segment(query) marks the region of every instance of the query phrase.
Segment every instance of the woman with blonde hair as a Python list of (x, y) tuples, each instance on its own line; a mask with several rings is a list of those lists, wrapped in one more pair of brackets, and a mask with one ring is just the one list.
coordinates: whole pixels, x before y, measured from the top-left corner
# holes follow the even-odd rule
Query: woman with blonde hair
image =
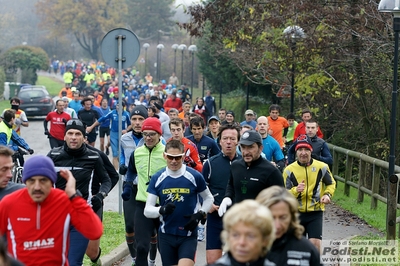
[[(320, 260), (320, 256), (314, 245), (312, 245), (310, 241), (303, 236), (304, 229), (299, 220), (298, 203), (292, 194), (285, 188), (277, 186), (272, 186), (260, 192), (256, 198), (256, 201), (269, 208), (273, 216), (275, 228), (275, 236), (276, 238), (267, 257), (271, 261), (278, 265), (311, 265), (309, 266), (321, 265)], [(309, 263), (304, 264), (305, 260)]]
[(217, 266), (243, 265), (250, 266), (265, 266), (276, 265), (272, 263), (265, 257), (274, 240), (275, 231), (273, 223), (273, 219), (271, 213), (267, 208), (253, 200), (245, 200), (233, 205), (225, 214), (223, 218), (223, 230), (221, 234), (222, 241), (224, 245), (223, 249), (225, 254), (212, 265)]

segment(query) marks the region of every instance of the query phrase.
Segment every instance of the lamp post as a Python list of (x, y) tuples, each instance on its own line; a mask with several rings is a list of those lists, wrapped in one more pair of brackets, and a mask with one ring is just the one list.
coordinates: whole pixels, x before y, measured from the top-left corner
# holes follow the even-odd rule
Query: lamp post
[(176, 53), (179, 46), (178, 44), (173, 44), (171, 48), (174, 50), (174, 72), (176, 75)]
[(71, 44), (72, 52), (72, 59), (74, 62), (75, 58), (75, 44), (73, 43)]
[(145, 43), (144, 42), (143, 47), (145, 50), (145, 69), (144, 73), (145, 71), (144, 75), (148, 74), (147, 73), (147, 60), (148, 62), (147, 57), (147, 51), (150, 46), (149, 43)]
[(159, 82), (161, 79), (161, 52), (164, 48), (164, 45), (162, 44), (158, 44), (157, 47), (157, 78)]
[(290, 108), (290, 112), (293, 113), (294, 109), (294, 103), (295, 81), (295, 53), (297, 46), (296, 48), (297, 43), (300, 39), (305, 38), (305, 34), (303, 29), (300, 27), (295, 25), (293, 26), (288, 26), (283, 32), (283, 33), (288, 40), (288, 42), (292, 51), (292, 62), (291, 81), (291, 85)]
[(191, 81), (191, 95), (193, 95), (194, 79), (194, 55), (197, 50), (197, 49), (196, 45), (190, 45), (188, 48), (188, 49), (190, 52), (192, 56), (192, 64)]
[(397, 191), (397, 184), (398, 180), (395, 174), (395, 151), (396, 129), (397, 93), (398, 71), (399, 43), (400, 21), (400, 15), (399, 0), (381, 0), (378, 7), (378, 12), (388, 12), (393, 14), (394, 45), (393, 76), (392, 99), (392, 104), (390, 120), (390, 143), (389, 166), (388, 188), (387, 189), (388, 194), (387, 197), (387, 221), (386, 228), (388, 240), (394, 240), (396, 237), (396, 202), (397, 204), (396, 194), (390, 193), (391, 187), (395, 185)]
[(183, 66), (184, 52), (187, 48), (188, 47), (184, 44), (180, 44), (178, 48), (180, 51), (181, 49), (182, 54), (181, 67), (181, 84), (184, 84), (183, 79)]

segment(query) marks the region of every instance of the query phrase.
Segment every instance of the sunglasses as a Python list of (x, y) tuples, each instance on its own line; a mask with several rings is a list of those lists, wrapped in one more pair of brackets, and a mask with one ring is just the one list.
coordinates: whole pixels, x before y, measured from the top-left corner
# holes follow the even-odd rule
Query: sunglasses
[(178, 161), (178, 160), (182, 159), (182, 157), (186, 154), (179, 154), (175, 155), (169, 154), (164, 152), (164, 153), (168, 159), (172, 161), (174, 160)]
[(66, 126), (68, 126), (75, 125), (84, 127), (83, 123), (79, 120), (77, 119), (73, 119), (69, 120), (66, 124)]
[(147, 132), (143, 132), (142, 134), (144, 138), (150, 136), (148, 137), (152, 137), (156, 136), (157, 133), (156, 132), (152, 132), (148, 133)]

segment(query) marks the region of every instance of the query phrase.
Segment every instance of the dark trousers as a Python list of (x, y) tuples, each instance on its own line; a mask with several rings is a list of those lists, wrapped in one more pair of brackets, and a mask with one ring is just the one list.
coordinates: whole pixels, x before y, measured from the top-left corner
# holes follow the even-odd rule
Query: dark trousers
[(154, 236), (158, 229), (159, 221), (158, 219), (150, 219), (144, 216), (144, 209), (146, 203), (144, 202), (136, 201), (135, 222), (135, 235), (137, 251), (136, 264), (138, 266), (148, 266), (148, 259), (147, 259), (150, 248), (150, 241), (152, 236)]
[(56, 147), (59, 147), (64, 145), (64, 140), (60, 140), (56, 139), (55, 138), (50, 136), (49, 138), (49, 142), (52, 149)]

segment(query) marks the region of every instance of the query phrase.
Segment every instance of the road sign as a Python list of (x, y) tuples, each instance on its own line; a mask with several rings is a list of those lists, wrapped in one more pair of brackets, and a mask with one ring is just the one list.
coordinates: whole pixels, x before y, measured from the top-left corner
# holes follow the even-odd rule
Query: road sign
[(122, 68), (126, 68), (131, 67), (135, 63), (139, 56), (141, 46), (138, 37), (131, 31), (127, 29), (121, 28), (117, 28), (108, 32), (103, 38), (101, 45), (101, 50), (102, 56), (105, 62), (112, 67), (118, 68), (118, 41), (119, 37), (122, 37)]
[(277, 97), (284, 98), (290, 98), (291, 94), (291, 86), (289, 85), (283, 84), (280, 88), (276, 94)]

